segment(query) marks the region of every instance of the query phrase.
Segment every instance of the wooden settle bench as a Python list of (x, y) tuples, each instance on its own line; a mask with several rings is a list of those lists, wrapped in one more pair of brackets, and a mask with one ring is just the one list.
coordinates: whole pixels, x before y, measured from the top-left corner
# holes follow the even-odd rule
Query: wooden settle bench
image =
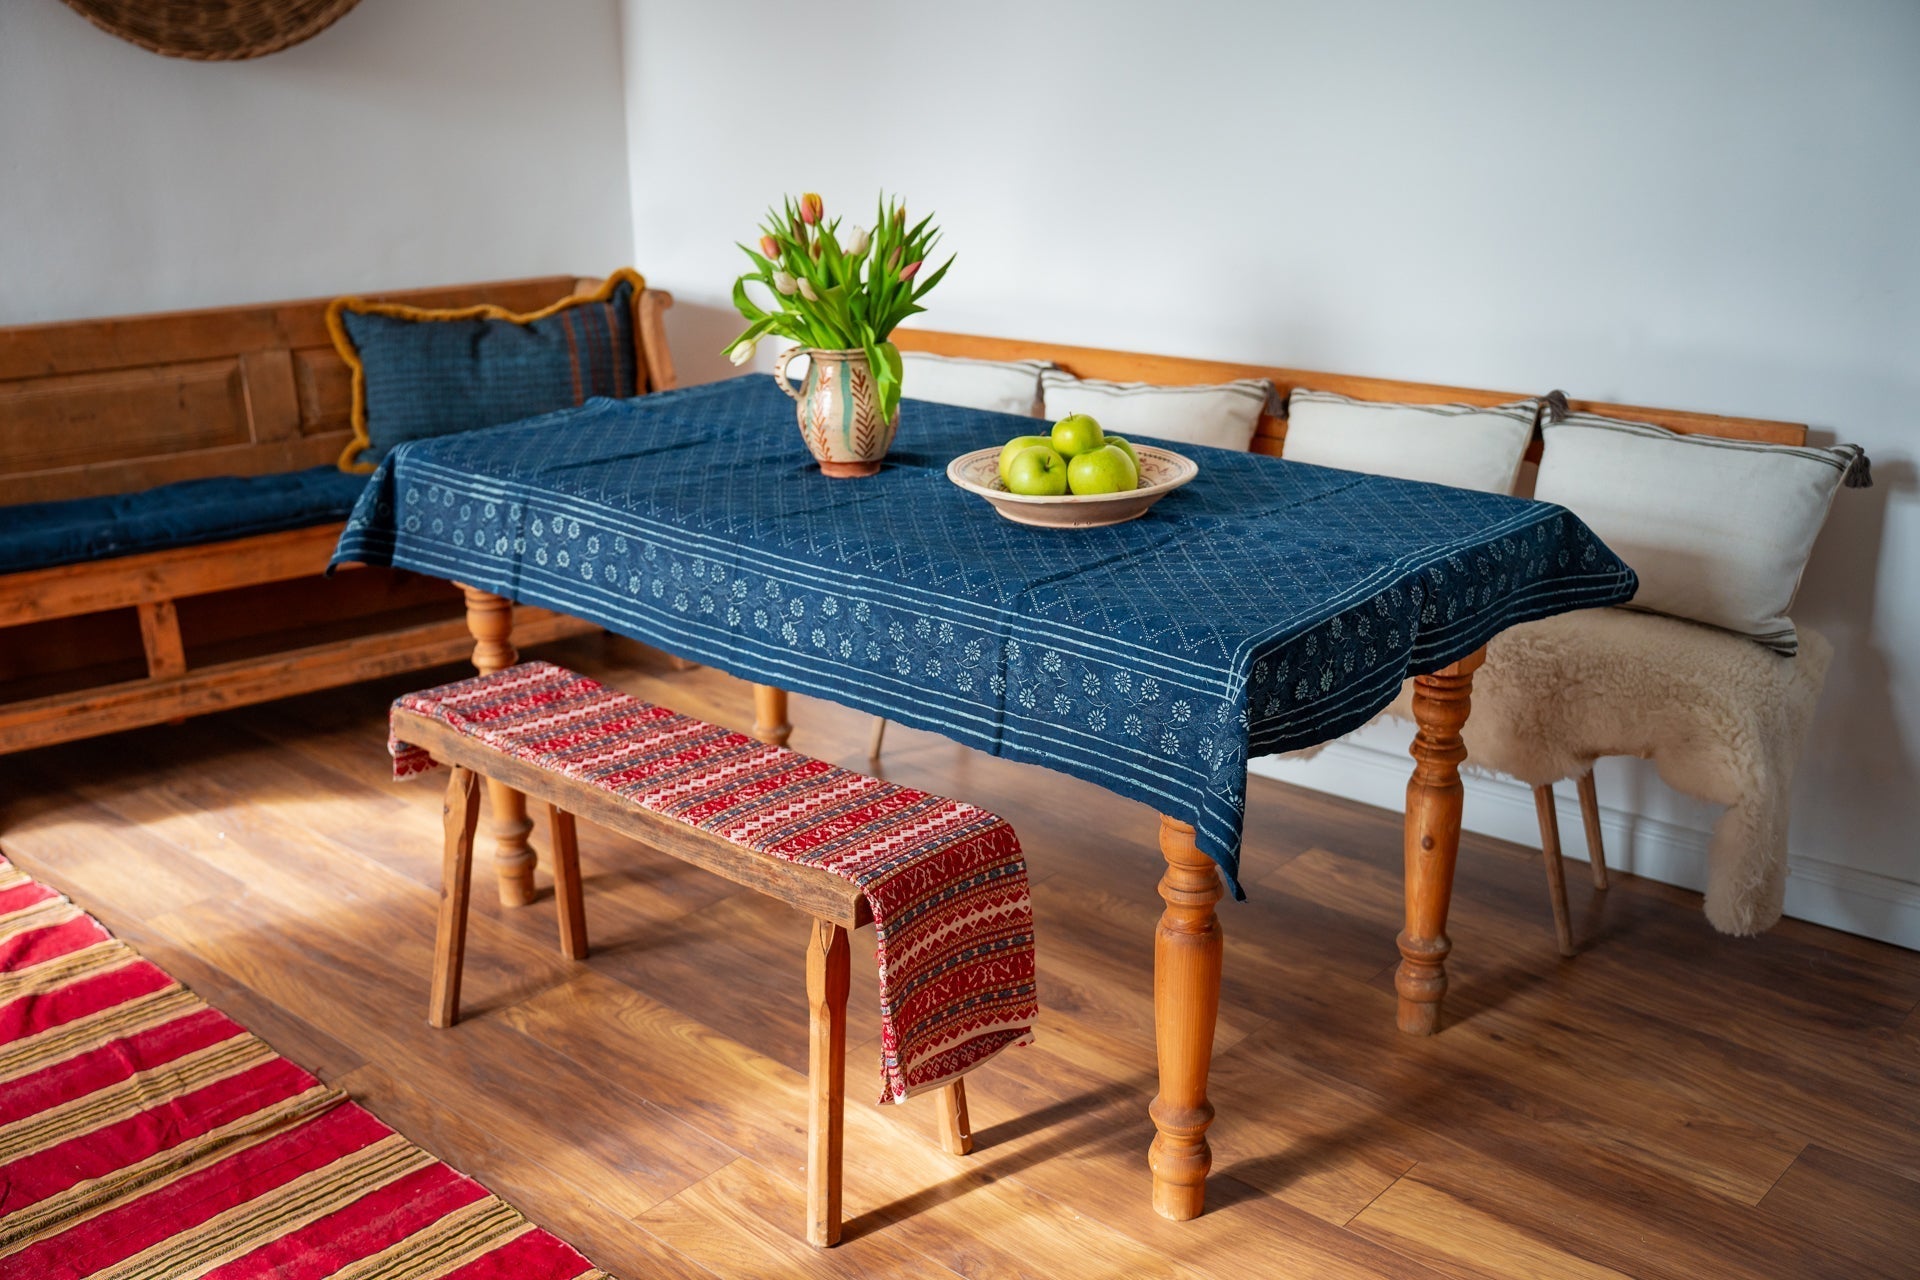
[[(549, 806), (552, 867), (562, 955), (577, 962), (587, 958), (588, 944), (576, 838), (576, 816), (792, 906), (811, 920), (805, 958), (805, 986), (809, 1015), (809, 1097), (806, 1232), (809, 1243), (827, 1248), (841, 1239), (846, 1012), (849, 989), (849, 932), (873, 923), (869, 900), (853, 882), (817, 866), (788, 861), (643, 807), (601, 786), (522, 758), (407, 704), (405, 697), (391, 711), (392, 736), (451, 768), (444, 810), (444, 861), (428, 1022), (443, 1030), (457, 1023), (481, 777)], [(949, 1153), (965, 1156), (973, 1147), (963, 1078), (941, 1085), (936, 1094), (940, 1142)]]
[[(343, 523), (332, 519), (306, 527), (0, 574), (0, 754), (141, 726), (461, 660), (473, 650), (458, 590), (427, 576), (364, 568), (322, 577)], [(323, 319), (328, 299), (310, 300), (0, 328), (0, 522), (11, 505), (136, 492), (173, 482), (219, 476), (264, 476), (334, 463), (349, 439), (350, 374), (331, 344)], [(435, 309), (489, 302), (516, 312), (535, 310), (600, 282), (555, 276), (366, 295)], [(646, 289), (636, 302), (639, 365), (648, 390), (675, 385), (662, 319), (671, 295)], [(595, 630), (579, 620), (530, 608), (521, 612), (519, 640), (534, 643)]]

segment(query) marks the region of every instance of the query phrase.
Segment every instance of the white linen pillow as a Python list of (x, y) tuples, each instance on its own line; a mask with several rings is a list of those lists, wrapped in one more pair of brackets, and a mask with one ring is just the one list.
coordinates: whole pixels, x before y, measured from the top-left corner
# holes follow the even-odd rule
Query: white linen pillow
[(993, 361), (903, 350), (903, 396), (912, 399), (1032, 417), (1040, 401), (1039, 382), (1042, 372), (1053, 367), (1043, 360)]
[(1289, 395), (1288, 424), (1281, 455), (1291, 461), (1497, 493), (1511, 493), (1532, 434), (1540, 403), (1533, 399), (1489, 408), (1457, 404), (1418, 404), (1363, 401), (1328, 392), (1296, 388)]
[(1257, 378), (1222, 384), (1174, 386), (1081, 379), (1051, 367), (1041, 374), (1044, 416), (1052, 422), (1079, 412), (1094, 416), (1105, 430), (1129, 438), (1138, 435), (1169, 441), (1247, 451), (1272, 392), (1271, 383)]
[(1835, 494), (1843, 482), (1866, 483), (1863, 451), (1857, 446), (1788, 446), (1672, 432), (1654, 425), (1576, 413), (1543, 429), (1545, 444), (1534, 497), (1566, 506), (1639, 575), (1639, 591), (1626, 608), (1665, 614), (1726, 629), (1789, 656), (1797, 652), (1797, 635), (1787, 612)]

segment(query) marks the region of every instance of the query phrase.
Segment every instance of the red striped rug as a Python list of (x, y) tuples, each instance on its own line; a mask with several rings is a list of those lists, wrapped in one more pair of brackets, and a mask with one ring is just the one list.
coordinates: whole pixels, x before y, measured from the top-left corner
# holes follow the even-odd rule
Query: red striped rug
[(59, 894), (0, 859), (0, 1276), (53, 1280), (64, 1277), (237, 1280), (241, 1277), (568, 1280), (603, 1277), (583, 1257), (465, 1176), (430, 1156), (183, 988)]

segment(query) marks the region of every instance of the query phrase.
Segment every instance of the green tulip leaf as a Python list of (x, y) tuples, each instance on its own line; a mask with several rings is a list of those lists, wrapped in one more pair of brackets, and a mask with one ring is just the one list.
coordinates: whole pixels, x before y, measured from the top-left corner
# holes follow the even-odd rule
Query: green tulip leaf
[(748, 320), (758, 320), (768, 314), (753, 302), (746, 290), (746, 284), (749, 277), (743, 276), (736, 280), (733, 291), (732, 300), (737, 310)]

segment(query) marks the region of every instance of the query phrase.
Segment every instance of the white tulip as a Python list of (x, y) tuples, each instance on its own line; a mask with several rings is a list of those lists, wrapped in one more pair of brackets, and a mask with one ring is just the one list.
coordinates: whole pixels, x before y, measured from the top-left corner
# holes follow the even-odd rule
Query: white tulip
[(799, 292), (802, 297), (808, 301), (813, 302), (819, 301), (819, 297), (813, 288), (811, 283), (807, 278), (801, 277), (797, 283)]
[(852, 233), (845, 250), (846, 255), (856, 256), (865, 252), (870, 243), (869, 233), (864, 229), (856, 226), (852, 229)]
[(790, 296), (796, 292), (796, 282), (794, 276), (783, 270), (776, 270), (773, 274), (772, 281), (777, 292), (783, 296)]
[(742, 342), (735, 345), (729, 352), (729, 359), (734, 366), (742, 366), (752, 359), (757, 346), (757, 342)]

